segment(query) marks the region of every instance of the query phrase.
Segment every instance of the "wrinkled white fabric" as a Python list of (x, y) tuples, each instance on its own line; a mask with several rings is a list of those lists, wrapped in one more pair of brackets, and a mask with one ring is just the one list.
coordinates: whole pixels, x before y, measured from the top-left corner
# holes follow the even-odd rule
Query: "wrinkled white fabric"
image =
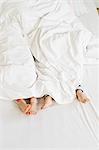
[[(71, 10), (71, 8), (65, 0), (32, 0), (26, 1), (28, 0), (14, 1), (7, 1), (2, 5), (0, 13), (0, 98), (9, 100), (16, 99), (21, 97), (25, 98), (33, 96), (38, 97), (48, 94), (54, 98), (56, 102), (61, 104), (68, 103), (72, 102), (75, 97), (75, 90), (79, 84), (82, 84), (83, 68), (83, 61), (84, 53), (86, 53), (86, 47), (92, 37), (92, 35), (80, 22), (75, 15)], [(34, 62), (33, 55), (36, 59), (36, 62)]]
[(68, 2), (77, 16), (80, 16), (85, 14), (88, 13), (88, 9), (85, 4), (84, 0), (65, 0), (68, 1)]

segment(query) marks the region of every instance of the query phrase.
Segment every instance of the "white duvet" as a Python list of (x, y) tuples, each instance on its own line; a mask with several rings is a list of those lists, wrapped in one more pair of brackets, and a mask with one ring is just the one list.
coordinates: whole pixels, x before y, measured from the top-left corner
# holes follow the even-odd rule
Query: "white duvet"
[[(46, 94), (48, 94), (54, 98), (56, 102), (61, 104), (68, 103), (72, 102), (75, 97), (75, 90), (80, 83), (82, 85), (84, 56), (88, 54), (88, 52), (95, 50), (95, 57), (99, 58), (99, 51), (98, 38), (96, 41), (92, 34), (92, 33), (87, 30), (80, 22), (71, 9), (66, 0), (18, 0), (11, 0), (2, 2), (0, 12), (0, 99), (13, 100), (19, 98), (26, 98), (34, 96), (36, 97), (40, 97)], [(34, 62), (34, 56), (36, 60)], [(94, 44), (93, 46), (92, 41)]]

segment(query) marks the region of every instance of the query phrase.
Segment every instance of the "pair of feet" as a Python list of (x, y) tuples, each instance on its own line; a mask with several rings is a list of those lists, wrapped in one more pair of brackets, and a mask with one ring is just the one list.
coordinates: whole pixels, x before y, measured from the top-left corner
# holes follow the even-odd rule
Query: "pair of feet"
[[(27, 100), (23, 99), (20, 99), (16, 100), (16, 102), (21, 111), (27, 115), (36, 115), (37, 113), (37, 103), (38, 103), (36, 98), (34, 97), (31, 98)], [(40, 109), (44, 109), (52, 105), (53, 103), (53, 99), (49, 96), (45, 96), (42, 98), (40, 98)]]
[[(28, 99), (28, 103), (25, 101), (27, 100), (21, 99), (16, 100), (16, 102), (21, 110), (21, 111), (27, 115), (36, 115), (37, 113), (37, 99), (35, 97), (31, 97), (33, 98)], [(44, 109), (50, 107), (53, 103), (53, 99), (49, 96), (44, 96), (44, 97), (40, 99), (40, 109)], [(76, 93), (77, 98), (79, 102), (85, 103), (90, 101), (86, 94), (80, 90), (77, 90)]]

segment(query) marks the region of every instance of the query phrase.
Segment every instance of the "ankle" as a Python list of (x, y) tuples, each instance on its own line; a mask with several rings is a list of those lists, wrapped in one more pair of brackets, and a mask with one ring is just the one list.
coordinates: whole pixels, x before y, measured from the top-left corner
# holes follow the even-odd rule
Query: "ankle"
[(84, 92), (80, 89), (77, 89), (76, 92), (76, 94), (79, 94)]

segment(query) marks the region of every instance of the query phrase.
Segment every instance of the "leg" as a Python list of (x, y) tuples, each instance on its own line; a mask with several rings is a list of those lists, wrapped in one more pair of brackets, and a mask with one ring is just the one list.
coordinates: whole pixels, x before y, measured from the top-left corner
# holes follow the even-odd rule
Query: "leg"
[(31, 105), (26, 103), (24, 99), (20, 99), (16, 100), (16, 102), (21, 111), (25, 113), (26, 114), (31, 107)]

